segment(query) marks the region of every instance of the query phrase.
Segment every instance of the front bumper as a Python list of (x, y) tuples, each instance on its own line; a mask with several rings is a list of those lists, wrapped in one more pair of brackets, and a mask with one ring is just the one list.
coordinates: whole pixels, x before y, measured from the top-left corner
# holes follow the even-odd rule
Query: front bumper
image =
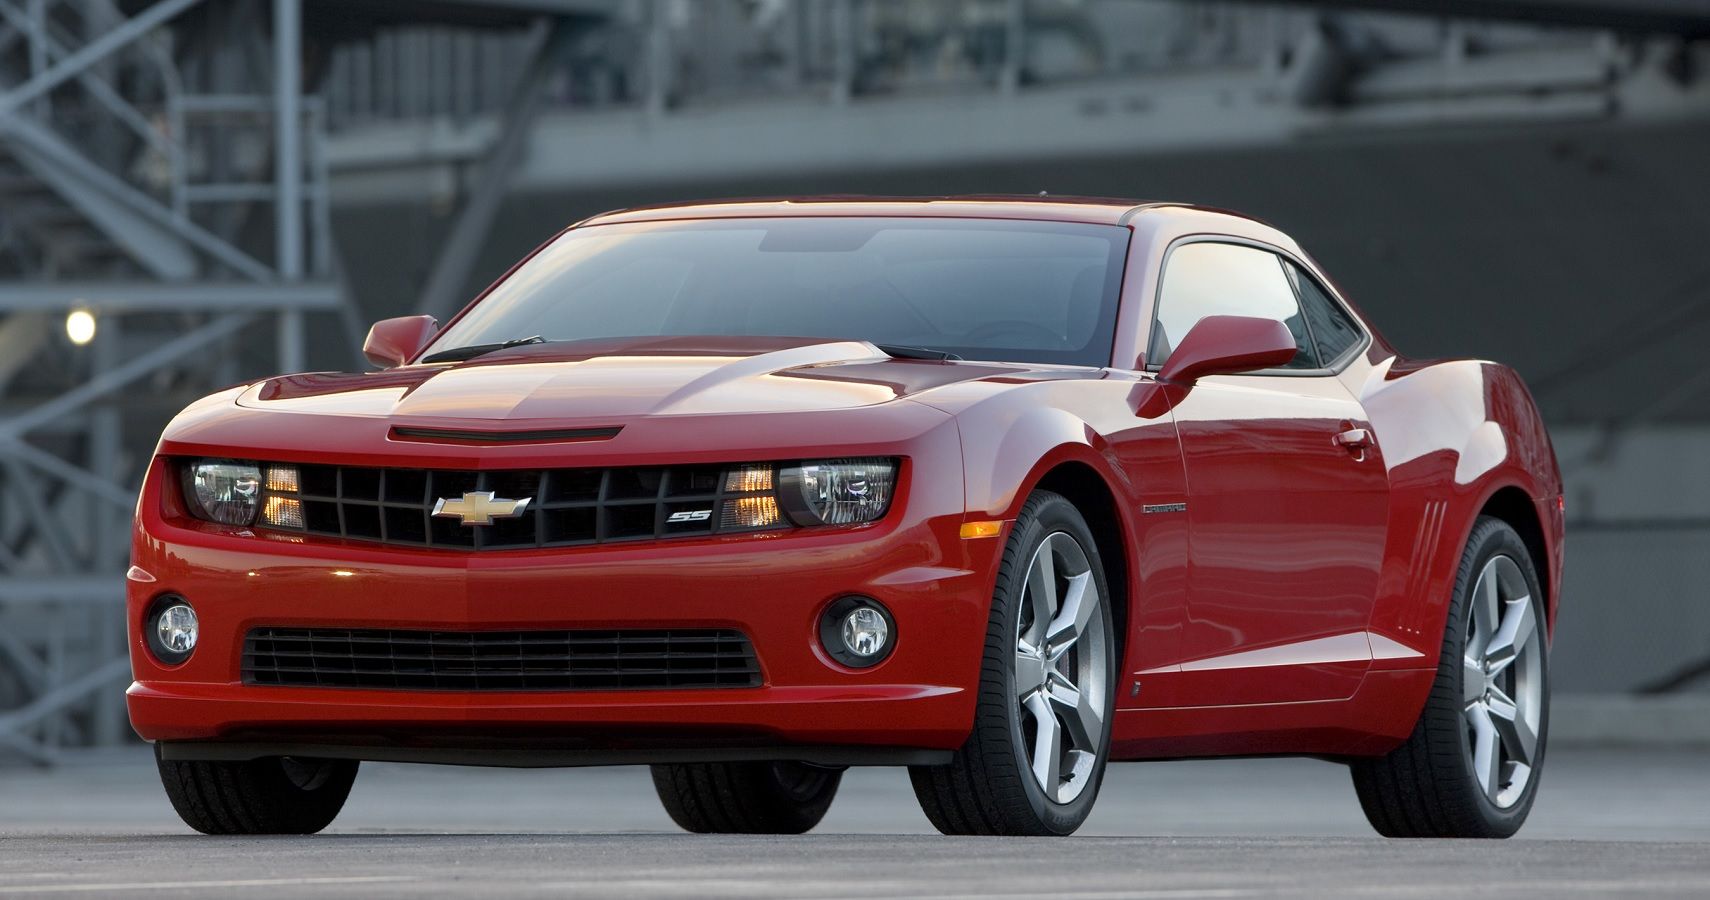
[[(220, 532), (163, 514), (164, 461), (157, 461), (139, 506), (127, 600), (134, 683), (126, 693), (134, 729), (181, 758), (232, 758), (288, 752), (366, 758), (528, 765), (736, 758), (807, 758), (822, 761), (921, 761), (904, 751), (943, 751), (958, 747), (969, 734), (999, 539), (961, 540), (960, 483), (923, 487), (900, 494), (890, 515), (877, 526), (536, 551), (455, 552), (394, 548), (334, 540)], [(240, 670), (244, 634), (261, 626), (454, 631), (645, 628), (736, 628), (750, 637), (762, 671), (762, 686), (751, 688), (553, 692), (467, 692), (244, 685)], [(895, 649), (883, 663), (866, 670), (843, 669), (817, 647), (818, 616), (829, 602), (852, 592), (877, 598), (891, 610), (898, 628)], [(151, 603), (166, 592), (185, 596), (197, 610), (202, 632), (194, 656), (177, 668), (160, 665), (143, 642), (142, 623)]]

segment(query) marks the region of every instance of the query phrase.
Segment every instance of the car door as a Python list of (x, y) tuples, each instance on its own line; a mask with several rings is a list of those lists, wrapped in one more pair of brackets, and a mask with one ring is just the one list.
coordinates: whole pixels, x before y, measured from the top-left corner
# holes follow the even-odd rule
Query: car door
[(1283, 321), (1297, 339), (1297, 356), (1286, 368), (1238, 375), (1209, 376), (1172, 390), (1188, 492), (1188, 619), (1183, 631), (1178, 696), (1184, 706), (1312, 701), (1346, 698), (1354, 692), (1371, 660), (1365, 631), (1377, 587), (1387, 519), (1388, 487), (1386, 470), (1361, 405), (1334, 376), (1335, 367), (1359, 351), (1342, 334), (1325, 343), (1333, 355), (1324, 359), (1313, 337), (1311, 321), (1352, 321), (1301, 312), (1300, 270), (1270, 249), (1238, 242), (1197, 240), (1176, 245), (1165, 257), (1149, 359), (1161, 363), (1194, 323), (1207, 314), (1259, 316)]

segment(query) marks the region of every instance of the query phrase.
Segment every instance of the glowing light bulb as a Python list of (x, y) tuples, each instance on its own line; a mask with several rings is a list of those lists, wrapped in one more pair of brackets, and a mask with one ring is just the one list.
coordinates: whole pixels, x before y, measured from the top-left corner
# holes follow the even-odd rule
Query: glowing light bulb
[(65, 321), (66, 334), (73, 344), (80, 346), (90, 343), (96, 335), (97, 323), (94, 316), (90, 311), (83, 309), (75, 309), (68, 314)]

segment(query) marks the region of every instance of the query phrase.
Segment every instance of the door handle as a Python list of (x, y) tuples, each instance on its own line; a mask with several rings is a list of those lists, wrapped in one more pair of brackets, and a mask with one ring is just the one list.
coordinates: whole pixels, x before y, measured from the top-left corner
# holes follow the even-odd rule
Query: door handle
[(1335, 443), (1350, 451), (1362, 451), (1372, 447), (1372, 437), (1369, 429), (1359, 428), (1352, 428), (1335, 435)]

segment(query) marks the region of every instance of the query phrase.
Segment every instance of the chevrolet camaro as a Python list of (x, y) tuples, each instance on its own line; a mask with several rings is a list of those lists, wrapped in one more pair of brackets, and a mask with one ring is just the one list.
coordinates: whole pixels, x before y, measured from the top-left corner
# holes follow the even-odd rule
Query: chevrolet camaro
[(334, 821), (364, 760), (508, 766), (646, 764), (670, 818), (694, 832), (798, 833), (822, 820), (849, 765), (905, 766), (925, 815), (945, 834), (1071, 834), (1089, 815), (1109, 761), (1295, 754), (1346, 764), (1368, 820), (1384, 836), (1505, 837), (1520, 828), (1536, 797), (1547, 736), (1549, 647), (1562, 574), (1563, 488), (1549, 438), (1523, 382), (1496, 362), (1403, 357), (1288, 235), (1242, 215), (1179, 204), (1045, 197), (748, 201), (649, 208), (598, 215), (555, 235), (448, 322), (412, 316), (376, 323), (363, 349), (379, 372), (284, 374), (199, 399), (167, 426), (141, 488), (128, 581), (132, 724), (153, 745), (167, 796), (187, 824), (206, 833), (311, 833)]

